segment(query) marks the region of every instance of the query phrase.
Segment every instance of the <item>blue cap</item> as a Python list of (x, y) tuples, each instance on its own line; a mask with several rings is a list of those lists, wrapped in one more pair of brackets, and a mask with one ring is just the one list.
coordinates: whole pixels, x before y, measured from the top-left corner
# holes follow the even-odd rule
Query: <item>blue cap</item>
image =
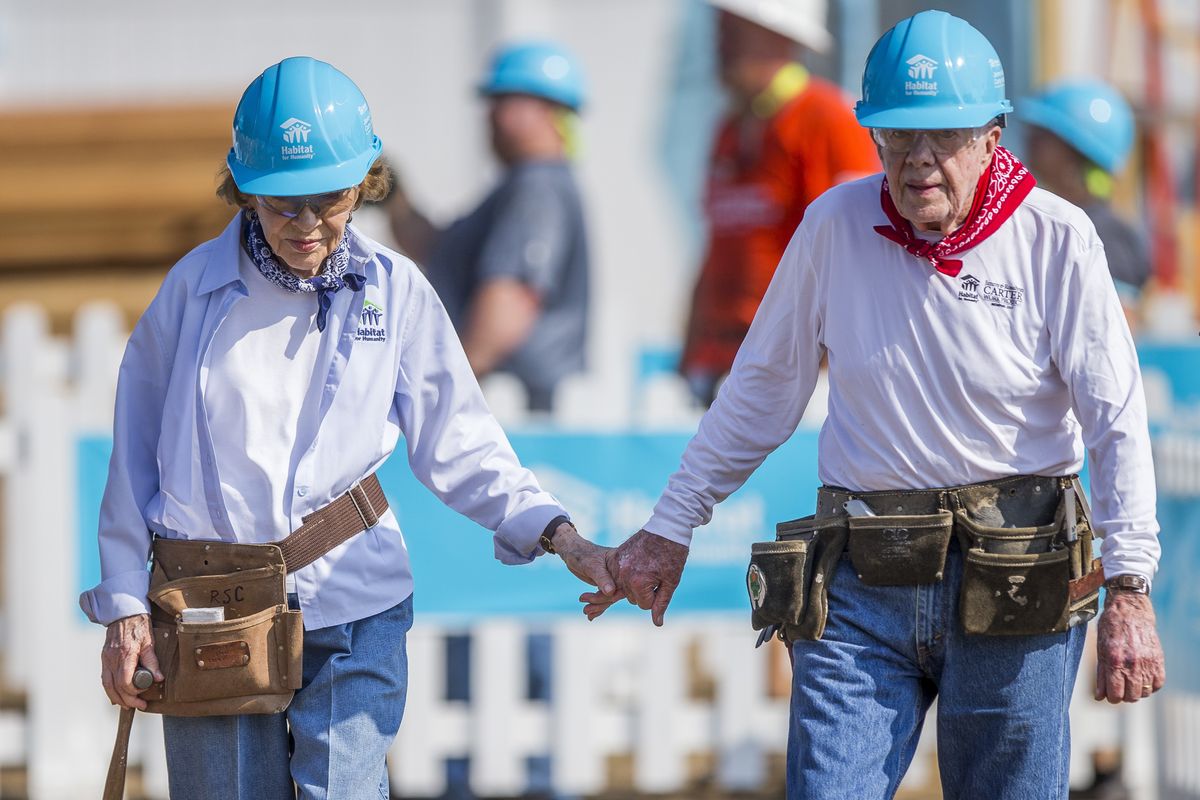
[(1112, 86), (1099, 80), (1078, 79), (1060, 81), (1046, 86), (1036, 94), (1020, 101), (1020, 118), (1026, 122), (1048, 130), (1066, 142), (1089, 160), (1108, 173), (1117, 173), (1125, 163), (1133, 146), (1135, 131), (1134, 115), (1128, 103)]
[(501, 49), (494, 55), (488, 74), (478, 90), (484, 95), (525, 94), (548, 100), (578, 111), (585, 102), (584, 80), (578, 64), (568, 51), (553, 43), (534, 42), (511, 45)]
[(234, 116), (233, 146), (226, 160), (240, 192), (253, 195), (292, 196), (318, 194), (349, 188), (360, 184), (383, 149), (379, 138), (373, 134), (370, 109), (360, 89), (344, 74), (329, 64), (307, 57), (291, 57), (268, 68), (245, 90)]
[(899, 22), (879, 39), (868, 55), (862, 81), (862, 98), (855, 107), (856, 118), (865, 128), (946, 129), (979, 127), (997, 116), (1012, 112), (1012, 103), (1006, 98), (1004, 71), (995, 49), (981, 33), (965, 21), (942, 11), (924, 11)]

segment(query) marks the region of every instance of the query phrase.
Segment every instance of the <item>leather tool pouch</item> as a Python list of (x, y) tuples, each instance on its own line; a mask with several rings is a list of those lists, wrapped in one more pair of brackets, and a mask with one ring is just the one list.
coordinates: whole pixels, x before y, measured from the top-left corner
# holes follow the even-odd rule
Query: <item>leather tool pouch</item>
[(747, 573), (747, 586), (752, 608), (752, 625), (754, 630), (761, 630), (771, 625), (782, 626), (794, 626), (799, 624), (806, 602), (805, 596), (811, 574), (812, 563), (809, 558), (809, 550), (813, 537), (811, 530), (808, 535), (785, 541), (752, 543), (750, 564)]
[[(990, 635), (1034, 635), (1061, 632), (1096, 615), (1099, 589), (1087, 589), (1093, 581), (1082, 580), (1100, 566), (1091, 556), (1092, 538), (1086, 506), (1073, 495), (1076, 539), (1071, 541), (1068, 532), (1066, 498), (1061, 492), (1051, 514), (1046, 508), (1006, 513), (1004, 523), (1025, 523), (1023, 527), (996, 526), (982, 523), (969, 509), (959, 508), (955, 514), (955, 527), (964, 551), (963, 579), (960, 594), (960, 617), (966, 633)], [(1060, 489), (1073, 479), (1063, 479)]]
[(850, 557), (860, 580), (868, 586), (900, 586), (929, 584), (941, 581), (953, 525), (953, 515), (948, 510), (928, 515), (859, 516), (848, 517)]
[[(165, 680), (142, 693), (150, 712), (181, 716), (278, 713), (286, 708), (302, 680), (303, 625), (300, 611), (289, 610), (286, 597), (284, 556), (278, 546), (155, 538), (153, 546), (153, 568), (149, 595), (156, 655)], [(183, 609), (223, 607), (225, 620), (217, 622), (184, 622)]]
[(770, 609), (786, 609), (785, 613), (755, 611), (752, 620), (756, 630), (770, 623), (781, 625), (784, 639), (790, 642), (799, 639), (819, 639), (823, 633), (828, 611), (827, 588), (846, 545), (846, 520), (832, 517), (817, 519), (811, 516), (776, 524), (776, 542), (752, 545), (751, 572), (758, 560), (774, 559), (776, 563), (758, 567), (765, 577), (775, 572), (780, 579), (780, 586), (768, 585), (762, 602), (770, 603), (770, 591), (777, 590), (776, 602)]

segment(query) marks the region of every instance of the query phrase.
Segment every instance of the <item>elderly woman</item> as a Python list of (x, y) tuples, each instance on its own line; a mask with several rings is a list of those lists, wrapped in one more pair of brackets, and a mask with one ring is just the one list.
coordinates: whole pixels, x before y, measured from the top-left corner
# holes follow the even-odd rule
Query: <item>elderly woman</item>
[[(1007, 101), (1001, 63), (991, 44), (965, 20), (930, 10), (900, 22), (880, 39), (868, 56), (857, 117), (875, 139), (884, 173), (833, 188), (811, 205), (799, 225), (725, 384), (644, 528), (618, 549), (618, 586), (660, 623), (684, 565), (691, 533), (797, 426), (826, 357), (832, 398), (819, 441), (816, 515), (779, 526), (779, 541), (756, 546), (747, 582), (758, 628), (786, 639), (794, 659), (787, 797), (813, 799), (892, 797), (913, 755), (925, 714), (936, 696), (941, 783), (946, 798), (1065, 798), (1070, 750), (1067, 713), (1085, 636), (1104, 574), (1109, 592), (1100, 622), (1097, 695), (1114, 703), (1138, 701), (1163, 686), (1164, 668), (1148, 593), (1159, 555), (1152, 459), (1137, 359), (1095, 230), (1082, 210), (1043, 190), (1000, 142)], [(1090, 514), (1076, 478), (1087, 450), (1095, 514)], [(600, 614), (618, 596), (589, 595), (588, 616)], [(1092, 533), (1102, 536), (1103, 573), (1092, 560)]]
[[(114, 449), (98, 528), (103, 581), (80, 598), (90, 619), (107, 627), (101, 680), (112, 703), (127, 708), (147, 708), (132, 680), (139, 663), (162, 682), (167, 668), (154, 646), (209, 623), (191, 624), (183, 608), (178, 628), (151, 626), (149, 597), (165, 608), (172, 599), (154, 591), (146, 561), (164, 540), (254, 544), (292, 542), (306, 529), (305, 548), (280, 545), (287, 564), (286, 601), (303, 616), (302, 676), (281, 677), (296, 693), (283, 713), (163, 718), (173, 798), (268, 798), (301, 797), (388, 797), (385, 756), (401, 721), (407, 681), (405, 636), (411, 624), (413, 581), (403, 536), (372, 474), (392, 453), (402, 434), (413, 473), (448, 505), (495, 532), (495, 556), (507, 564), (527, 563), (545, 551), (558, 552), (577, 576), (611, 588), (601, 549), (579, 537), (556, 500), (521, 466), (487, 407), (443, 307), (412, 262), (368, 239), (349, 225), (355, 208), (385, 196), (390, 182), (366, 101), (352, 81), (332, 66), (309, 58), (289, 58), (267, 69), (244, 93), (234, 118), (234, 142), (218, 194), (239, 210), (221, 236), (197, 248), (174, 267), (132, 334), (120, 371), (114, 429)], [(254, 654), (254, 644), (236, 640), (197, 647), (191, 668), (210, 669), (216, 694)], [(218, 590), (199, 612), (237, 615), (246, 591), (239, 585)], [(176, 685), (163, 700), (194, 697)]]

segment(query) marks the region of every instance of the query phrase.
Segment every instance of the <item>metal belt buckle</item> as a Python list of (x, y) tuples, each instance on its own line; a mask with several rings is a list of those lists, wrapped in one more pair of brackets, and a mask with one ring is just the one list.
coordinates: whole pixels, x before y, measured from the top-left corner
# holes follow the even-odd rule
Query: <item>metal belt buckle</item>
[[(350, 488), (347, 494), (364, 525), (364, 530), (372, 527), (379, 521), (379, 517), (373, 507), (367, 494), (361, 485), (361, 482), (356, 481)], [(361, 505), (359, 500), (355, 495), (356, 489), (362, 496)], [(370, 515), (370, 519), (364, 511), (364, 504), (367, 511)]]

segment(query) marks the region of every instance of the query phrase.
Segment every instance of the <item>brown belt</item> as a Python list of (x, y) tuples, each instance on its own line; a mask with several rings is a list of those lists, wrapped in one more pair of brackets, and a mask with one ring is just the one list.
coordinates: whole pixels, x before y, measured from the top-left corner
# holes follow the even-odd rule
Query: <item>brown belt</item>
[(357, 534), (374, 526), (390, 505), (376, 476), (373, 474), (354, 485), (345, 493), (318, 510), (303, 518), (302, 525), (277, 544), (282, 551), (288, 572), (294, 572), (312, 563)]

